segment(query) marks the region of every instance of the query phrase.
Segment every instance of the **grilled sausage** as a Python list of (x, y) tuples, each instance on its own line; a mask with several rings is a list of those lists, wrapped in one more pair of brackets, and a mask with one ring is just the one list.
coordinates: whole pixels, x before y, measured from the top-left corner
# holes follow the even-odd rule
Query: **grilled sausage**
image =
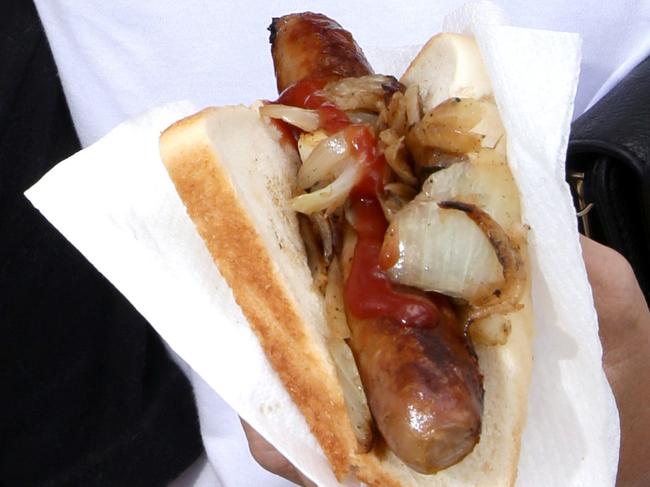
[(278, 91), (280, 93), (293, 83), (306, 78), (320, 79), (354, 77), (372, 74), (372, 70), (363, 53), (350, 34), (337, 23), (322, 14), (304, 13), (288, 15), (278, 18), (274, 18), (269, 28), (271, 34), (270, 38)]
[[(415, 471), (431, 473), (455, 464), (470, 453), (479, 439), (483, 404), (482, 379), (472, 347), (458, 325), (456, 315), (445, 298), (435, 300), (442, 315), (435, 326), (423, 328), (399, 326), (385, 318), (357, 319), (348, 311), (348, 318), (352, 336), (350, 344), (357, 363), (370, 408), (377, 427), (390, 449)], [(320, 14), (307, 13), (290, 15), (273, 20), (270, 27), (273, 59), (279, 93), (302, 79), (332, 79), (361, 76), (372, 73), (372, 69), (350, 34), (334, 21)]]
[(351, 344), (359, 369), (363, 385), (374, 420), (388, 447), (409, 466), (420, 473), (432, 473), (457, 463), (472, 451), (480, 436), (483, 397), (482, 380), (475, 356), (453, 322), (453, 313), (449, 313), (433, 328), (418, 328), (401, 326), (384, 319), (350, 320), (352, 336)]

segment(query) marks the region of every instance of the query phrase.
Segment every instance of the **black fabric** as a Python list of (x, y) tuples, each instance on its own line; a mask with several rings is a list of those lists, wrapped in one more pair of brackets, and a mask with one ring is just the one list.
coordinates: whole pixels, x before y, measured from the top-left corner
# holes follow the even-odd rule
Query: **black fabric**
[(568, 153), (568, 169), (584, 173), (584, 202), (595, 204), (588, 217), (592, 238), (617, 250), (625, 256), (632, 265), (647, 300), (650, 300), (650, 57), (641, 63), (605, 97), (573, 123)]
[(53, 60), (33, 4), (23, 1), (4, 2), (0, 22), (0, 242), (0, 468), (0, 486), (164, 486), (192, 462), (202, 452), (195, 406), (189, 382), (167, 355), (159, 337), (123, 297), (33, 208), (22, 193), (57, 162), (79, 149)]

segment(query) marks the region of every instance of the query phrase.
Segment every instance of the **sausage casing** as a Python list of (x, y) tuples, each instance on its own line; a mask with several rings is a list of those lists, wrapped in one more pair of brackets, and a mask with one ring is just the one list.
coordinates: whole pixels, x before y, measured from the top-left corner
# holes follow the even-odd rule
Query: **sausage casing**
[(363, 53), (348, 31), (344, 30), (338, 23), (321, 14), (305, 13), (288, 15), (278, 18), (274, 18), (270, 26), (272, 51), (278, 91), (280, 93), (295, 82), (308, 78), (320, 79), (354, 77), (372, 74), (372, 70)]
[(405, 327), (380, 319), (359, 320), (352, 318), (350, 324), (352, 335), (351, 346), (355, 355), (370, 408), (377, 426), (389, 448), (414, 470), (423, 473), (432, 473), (455, 464), (472, 451), (480, 436), (483, 399), (482, 380), (476, 358), (463, 337), (453, 324), (442, 319), (434, 328)]

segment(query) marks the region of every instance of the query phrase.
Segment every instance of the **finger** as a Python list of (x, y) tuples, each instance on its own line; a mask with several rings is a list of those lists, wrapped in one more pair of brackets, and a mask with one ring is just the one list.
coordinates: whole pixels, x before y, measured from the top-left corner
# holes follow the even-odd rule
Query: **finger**
[(650, 312), (631, 267), (624, 257), (609, 248), (583, 237), (581, 241), (588, 276), (593, 290), (595, 307), (598, 313), (603, 351), (603, 365), (617, 402), (620, 417), (621, 439), (617, 486), (638, 487), (650, 484), (650, 469), (646, 463), (650, 455), (650, 415), (645, 398), (650, 396)]
[(308, 479), (296, 468), (274, 447), (254, 429), (250, 425), (240, 418), (243, 429), (248, 441), (251, 454), (257, 463), (269, 472), (273, 473), (304, 487), (316, 487), (316, 485)]

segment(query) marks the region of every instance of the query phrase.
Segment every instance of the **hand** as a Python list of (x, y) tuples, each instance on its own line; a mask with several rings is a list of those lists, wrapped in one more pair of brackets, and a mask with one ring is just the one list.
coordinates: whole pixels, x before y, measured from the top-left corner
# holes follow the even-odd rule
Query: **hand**
[(621, 426), (621, 443), (617, 487), (640, 487), (650, 485), (650, 373), (650, 312), (632, 269), (626, 259), (613, 250), (584, 237), (581, 241), (588, 277), (592, 288), (596, 310), (598, 314), (600, 336), (603, 347), (603, 366), (614, 393), (619, 411)]
[(316, 487), (316, 484), (310, 481), (267, 441), (249, 425), (241, 419), (242, 425), (249, 444), (249, 448), (252, 455), (259, 465), (271, 472), (304, 487)]

